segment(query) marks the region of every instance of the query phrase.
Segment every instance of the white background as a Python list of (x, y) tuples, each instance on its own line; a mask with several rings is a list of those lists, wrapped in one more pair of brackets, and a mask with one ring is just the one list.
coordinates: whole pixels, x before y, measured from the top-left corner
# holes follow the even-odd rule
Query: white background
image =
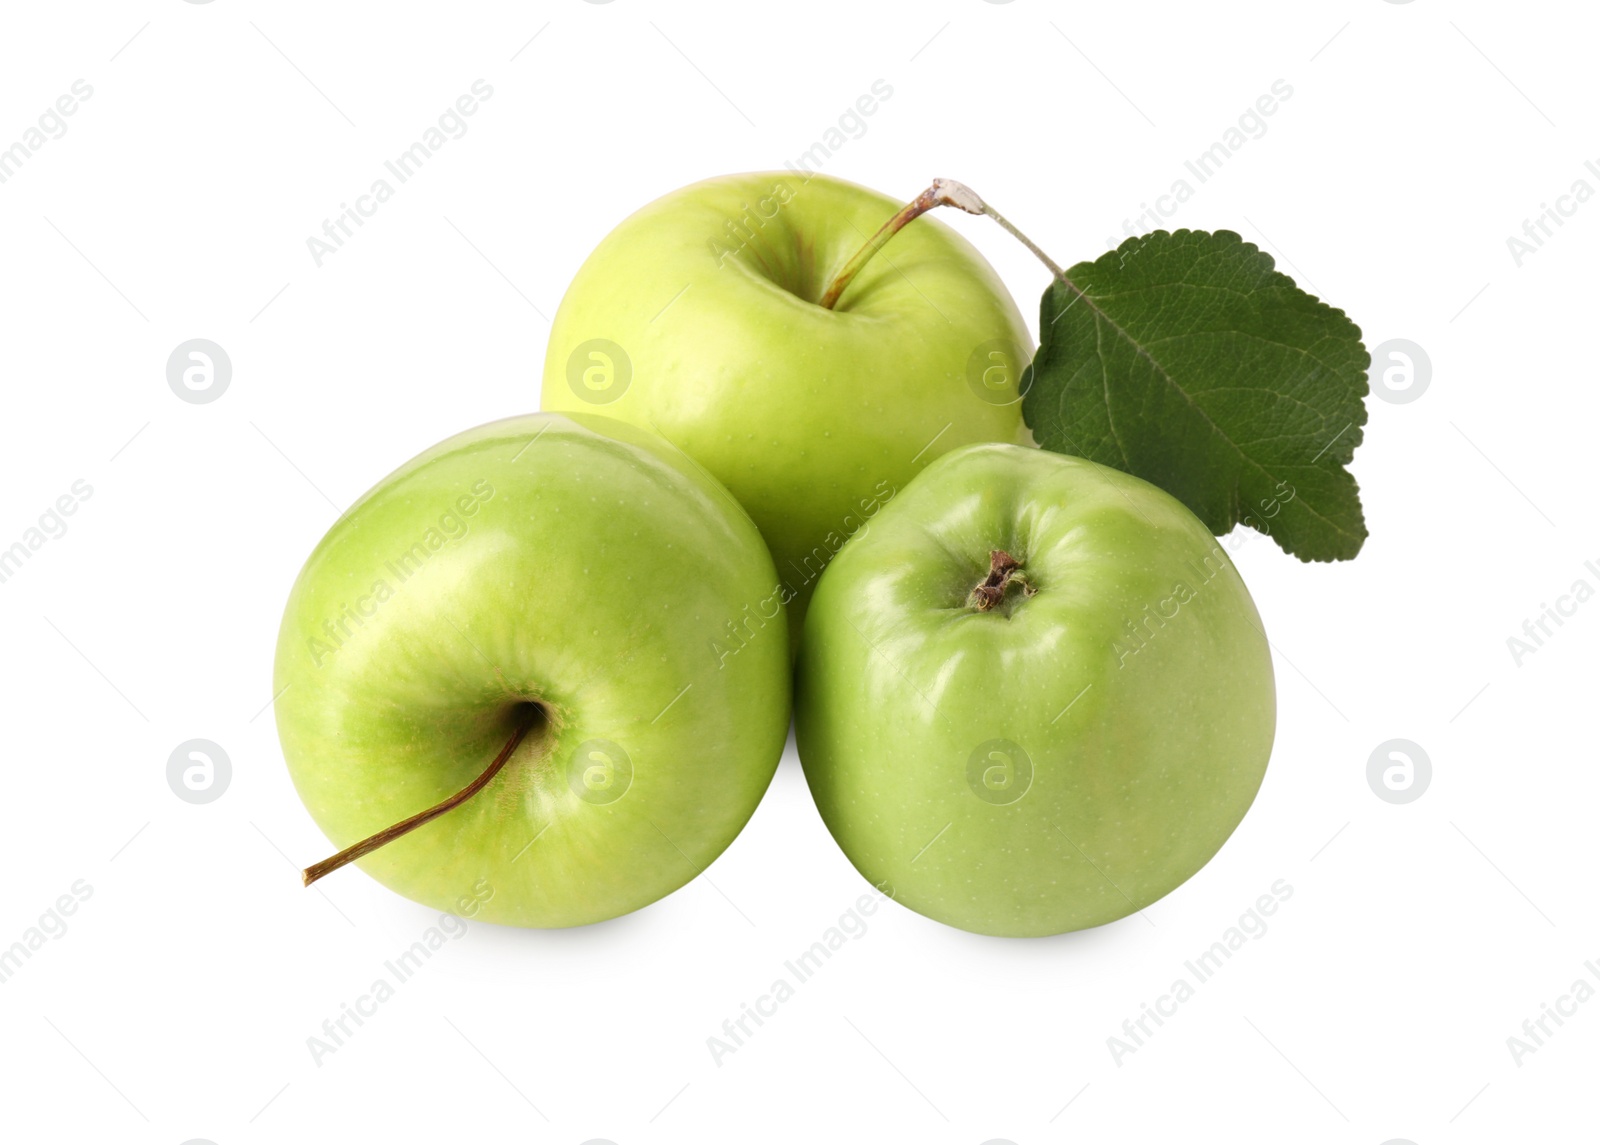
[[(1093, 5), (959, 2), (358, 4), (132, 2), (9, 6), (0, 33), (0, 146), (9, 146), (80, 77), (94, 94), (0, 189), (4, 351), (0, 547), (11, 544), (80, 478), (94, 494), (0, 591), (7, 740), (0, 948), (18, 939), (78, 879), (93, 895), (0, 989), (0, 1134), (42, 1141), (857, 1141), (1241, 1140), (1318, 1142), (1592, 1140), (1600, 1000), (1587, 1003), (1519, 1066), (1506, 1041), (1600, 961), (1594, 866), (1597, 603), (1588, 603), (1519, 668), (1506, 641), (1600, 561), (1594, 502), (1594, 260), (1600, 205), (1588, 203), (1519, 267), (1505, 241), (1600, 161), (1592, 60), (1597, 18), (1578, 5), (1346, 2)], [(320, 1067), (306, 1043), (436, 919), (351, 869), (307, 892), (295, 871), (329, 849), (290, 787), (267, 704), (279, 611), (299, 565), (340, 509), (393, 467), (448, 433), (534, 407), (548, 324), (572, 272), (609, 227), (653, 197), (710, 174), (780, 166), (810, 148), (878, 78), (894, 93), (824, 170), (909, 198), (935, 174), (965, 179), (1066, 264), (1093, 255), (1280, 78), (1294, 96), (1166, 225), (1236, 229), (1361, 324), (1369, 347), (1404, 337), (1432, 360), (1431, 386), (1408, 404), (1376, 399), (1355, 464), (1372, 536), (1356, 562), (1307, 567), (1253, 536), (1235, 554), (1276, 647), (1281, 722), (1258, 803), (1217, 859), (1144, 917), (1053, 940), (1003, 941), (962, 934), (890, 905), (736, 1053), (715, 1065), (706, 1043), (867, 889), (821, 827), (791, 749), (751, 825), (702, 880), (634, 916), (568, 933), (470, 926)], [(495, 89), (469, 126), (320, 269), (305, 242), (480, 77)], [(1106, 1044), (1280, 878), (1294, 890), (1269, 927), (1120, 1065)], [(234, 377), (219, 401), (188, 405), (166, 385), (167, 355), (197, 336), (227, 349)], [(233, 781), (215, 803), (188, 805), (166, 785), (168, 753), (196, 736), (226, 748)], [(1420, 800), (1391, 806), (1367, 786), (1368, 756), (1397, 736), (1426, 750), (1434, 778)], [(1045, 273), (997, 227), (946, 213), (998, 266), (1031, 319)]]

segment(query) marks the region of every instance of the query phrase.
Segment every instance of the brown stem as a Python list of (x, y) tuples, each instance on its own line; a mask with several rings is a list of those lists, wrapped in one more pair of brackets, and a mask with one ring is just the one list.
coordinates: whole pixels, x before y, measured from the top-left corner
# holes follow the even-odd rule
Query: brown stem
[(858, 272), (894, 235), (908, 223), (937, 206), (952, 206), (971, 214), (988, 216), (1025, 245), (1051, 272), (1054, 277), (1067, 281), (1064, 271), (1036, 244), (965, 185), (953, 180), (936, 178), (931, 185), (892, 217), (850, 260), (834, 279), (819, 303), (823, 308), (833, 309)]
[(937, 197), (938, 180), (925, 190), (887, 221), (850, 260), (834, 279), (818, 304), (825, 309), (834, 309), (837, 302), (861, 268), (905, 225), (941, 203)]
[(484, 771), (463, 789), (432, 807), (407, 818), (303, 870), (303, 883), (307, 886), (345, 865), (357, 860), (459, 806), (485, 787), (500, 771), (537, 720), (525, 720), (517, 727), (499, 753)]
[(992, 550), (990, 554), (991, 562), (990, 570), (985, 579), (973, 588), (968, 598), (968, 605), (976, 611), (989, 612), (1001, 603), (1009, 586), (1013, 584), (1021, 585), (1026, 596), (1031, 596), (1037, 591), (1027, 580), (1019, 563), (1004, 550)]

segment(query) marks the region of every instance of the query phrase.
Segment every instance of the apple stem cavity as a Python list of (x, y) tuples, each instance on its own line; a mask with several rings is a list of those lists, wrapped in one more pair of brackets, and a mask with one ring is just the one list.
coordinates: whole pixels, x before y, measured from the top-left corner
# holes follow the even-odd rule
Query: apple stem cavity
[(303, 870), (303, 884), (308, 887), (326, 875), (374, 851), (454, 809), (482, 790), (501, 770), (530, 731), (540, 726), (547, 719), (542, 705), (530, 704), (530, 716), (521, 720), (500, 751), (487, 768), (465, 787), (432, 807), (409, 817)]
[(984, 580), (974, 587), (968, 597), (967, 605), (977, 612), (990, 612), (1003, 601), (1008, 588), (1014, 585), (1020, 586), (1025, 596), (1033, 596), (1038, 589), (1030, 583), (1023, 572), (1021, 564), (1003, 550), (990, 550), (990, 569)]
[(1048, 268), (1054, 277), (1068, 282), (1064, 271), (1039, 247), (1013, 224), (964, 184), (951, 179), (935, 178), (932, 184), (887, 221), (850, 260), (834, 279), (818, 304), (826, 309), (833, 309), (859, 271), (905, 225), (937, 206), (952, 206), (971, 214), (988, 216), (1022, 243)]

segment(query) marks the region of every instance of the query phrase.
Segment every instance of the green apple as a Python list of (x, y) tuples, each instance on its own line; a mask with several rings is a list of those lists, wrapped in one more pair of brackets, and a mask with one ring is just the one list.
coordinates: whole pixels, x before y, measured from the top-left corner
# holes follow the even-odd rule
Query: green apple
[(930, 466), (832, 561), (810, 606), (798, 667), (795, 725), (804, 772), (823, 819), (846, 855), (870, 882), (917, 912), (968, 931), (1007, 936), (1049, 935), (1103, 924), (1143, 908), (1196, 874), (1234, 831), (1259, 789), (1274, 737), (1275, 693), (1269, 648), (1251, 597), (1217, 541), (1184, 505), (1152, 484), (1081, 459), (1015, 446), (979, 445), (952, 452)]
[(883, 195), (831, 177), (787, 172), (730, 176), (697, 183), (656, 200), (621, 223), (592, 253), (572, 281), (552, 324), (543, 378), (542, 409), (596, 410), (665, 435), (716, 475), (751, 513), (773, 553), (795, 632), (817, 579), (833, 554), (933, 458), (964, 443), (1032, 441), (1020, 415), (1018, 384), (1033, 344), (1015, 304), (984, 257), (950, 228), (929, 217), (904, 228), (859, 271), (833, 309), (819, 305), (831, 282), (902, 205)]
[(312, 817), (336, 844), (344, 847), (441, 803), (501, 765), (479, 792), (361, 859), (363, 869), (390, 888), (428, 906), (507, 924), (558, 928), (606, 919), (644, 906), (688, 882), (734, 840), (768, 786), (786, 738), (791, 668), (782, 623), (754, 633), (732, 656), (715, 644), (729, 620), (773, 593), (776, 575), (758, 531), (724, 488), (664, 440), (603, 416), (540, 414), (494, 422), (447, 439), (387, 476), (336, 522), (308, 559), (288, 600), (278, 641), (274, 679), (279, 735), (293, 781)]

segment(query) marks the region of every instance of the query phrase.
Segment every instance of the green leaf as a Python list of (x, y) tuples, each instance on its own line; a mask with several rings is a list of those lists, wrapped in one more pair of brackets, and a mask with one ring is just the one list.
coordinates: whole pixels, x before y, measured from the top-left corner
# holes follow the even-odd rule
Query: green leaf
[(1045, 291), (1041, 313), (1041, 346), (1024, 380), (1023, 414), (1040, 445), (1124, 470), (1158, 485), (1180, 499), (1219, 537), (1241, 522), (1271, 536), (1286, 551), (1308, 561), (1354, 558), (1367, 534), (1355, 480), (1345, 469), (1362, 437), (1369, 357), (1355, 324), (1275, 270), (1272, 258), (1234, 233), (1179, 230), (1133, 238), (1093, 262), (1077, 264)]

